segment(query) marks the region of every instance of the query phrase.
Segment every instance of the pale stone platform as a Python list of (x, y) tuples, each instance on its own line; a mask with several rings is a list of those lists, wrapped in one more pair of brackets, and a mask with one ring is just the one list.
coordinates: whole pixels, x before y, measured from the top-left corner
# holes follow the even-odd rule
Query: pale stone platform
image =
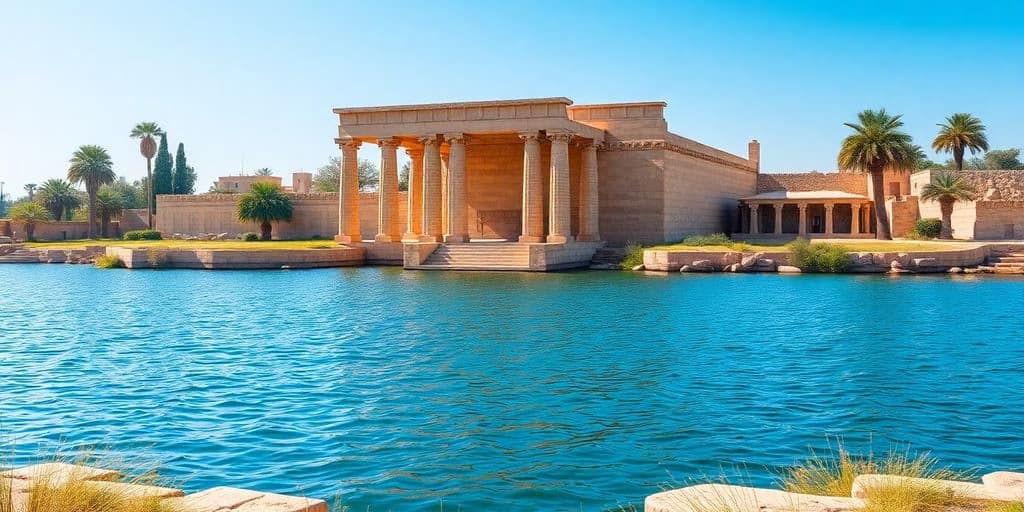
[(319, 268), (363, 265), (366, 259), (366, 250), (360, 247), (339, 246), (335, 248), (315, 249), (275, 249), (267, 250), (256, 248), (252, 250), (200, 249), (146, 249), (110, 246), (106, 248), (106, 254), (120, 258), (126, 268), (152, 268), (155, 262), (161, 268), (204, 269), (214, 270), (233, 269)]
[(227, 487), (217, 487), (189, 495), (179, 489), (114, 481), (122, 476), (118, 471), (64, 463), (44, 463), (0, 472), (0, 491), (10, 492), (14, 509), (8, 512), (24, 512), (28, 510), (28, 499), (34, 485), (61, 486), (77, 482), (111, 493), (126, 499), (162, 499), (173, 511), (182, 512), (328, 512), (326, 501)]
[(980, 502), (1024, 502), (1024, 473), (996, 472), (984, 475), (981, 483), (917, 478), (888, 475), (859, 475), (854, 481), (850, 497), (831, 497), (791, 493), (780, 490), (717, 484), (704, 484), (661, 492), (647, 497), (644, 506), (644, 512), (719, 512), (851, 512), (864, 507), (866, 498), (871, 488), (881, 486), (930, 486), (956, 496)]

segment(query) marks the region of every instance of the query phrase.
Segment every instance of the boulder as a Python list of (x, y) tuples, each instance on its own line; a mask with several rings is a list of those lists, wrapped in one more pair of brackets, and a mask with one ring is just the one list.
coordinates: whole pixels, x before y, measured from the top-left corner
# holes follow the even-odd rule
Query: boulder
[(690, 265), (685, 264), (680, 268), (680, 272), (685, 273), (692, 272), (692, 266)]
[(226, 240), (229, 238), (229, 234), (227, 233), (221, 233), (217, 235), (216, 239), (219, 240)]
[(798, 267), (786, 265), (781, 265), (777, 267), (777, 273), (792, 274), (797, 274), (802, 273), (802, 270)]
[(645, 269), (644, 265), (642, 264), (632, 267), (631, 271), (641, 271)]
[(903, 266), (907, 266), (911, 264), (911, 258), (909, 254), (905, 253), (901, 253), (897, 254), (897, 261), (899, 261)]
[(904, 270), (904, 266), (899, 260), (895, 260), (890, 263), (890, 266), (891, 270)]
[(848, 256), (851, 266), (870, 266), (874, 265), (874, 259), (872, 253), (864, 252), (859, 252), (857, 253), (850, 253)]
[(958, 267), (950, 267), (947, 271), (948, 273), (953, 274), (959, 274), (964, 272), (962, 268)]
[(963, 269), (963, 273), (966, 274), (975, 274), (982, 273), (982, 270), (978, 268), (965, 268), (967, 269)]
[(704, 259), (706, 260), (697, 260), (691, 263), (691, 271), (707, 272), (711, 272), (715, 270), (715, 266), (713, 261)]
[(745, 270), (750, 268), (756, 265), (758, 260), (763, 258), (764, 254), (762, 252), (758, 252), (748, 256), (743, 257), (740, 262), (740, 267)]
[(730, 265), (729, 265), (724, 268), (723, 271), (728, 272), (737, 272), (741, 271), (741, 264), (739, 263), (735, 263)]

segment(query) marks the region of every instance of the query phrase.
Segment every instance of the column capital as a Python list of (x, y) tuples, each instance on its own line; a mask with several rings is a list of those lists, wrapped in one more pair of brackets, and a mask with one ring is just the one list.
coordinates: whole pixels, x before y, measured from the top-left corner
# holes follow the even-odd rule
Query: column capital
[(760, 203), (747, 203), (747, 206), (752, 210), (756, 210), (760, 207)]
[(827, 203), (829, 202), (823, 204), (823, 205), (826, 211), (828, 211), (832, 210), (835, 205), (832, 203)]
[(383, 148), (397, 148), (400, 144), (400, 140), (396, 137), (386, 137), (384, 138), (379, 138), (377, 141), (379, 146)]
[(450, 144), (465, 144), (466, 140), (464, 134), (460, 132), (453, 132), (451, 133), (446, 133), (443, 135), (445, 140)]
[(539, 131), (532, 131), (530, 132), (519, 132), (518, 134), (519, 138), (527, 142), (536, 142), (540, 140), (540, 135)]
[(547, 132), (547, 138), (552, 142), (569, 143), (572, 139), (574, 135), (570, 132), (558, 130), (551, 130)]
[(346, 138), (342, 139), (335, 139), (337, 144), (340, 149), (357, 149), (363, 144), (359, 141), (351, 138)]
[(797, 203), (797, 207), (802, 211), (807, 209), (808, 205), (807, 203)]
[(421, 157), (424, 153), (423, 149), (417, 148), (404, 148), (406, 154), (411, 158)]
[(431, 146), (439, 144), (436, 135), (425, 135), (418, 137), (418, 141), (425, 146), (431, 145)]

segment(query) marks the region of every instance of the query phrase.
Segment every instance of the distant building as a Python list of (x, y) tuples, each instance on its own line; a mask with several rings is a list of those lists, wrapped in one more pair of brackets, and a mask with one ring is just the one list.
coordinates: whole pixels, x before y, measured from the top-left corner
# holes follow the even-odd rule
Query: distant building
[(213, 185), (213, 190), (218, 192), (237, 193), (243, 193), (248, 192), (254, 183), (273, 183), (279, 186), (282, 186), (282, 178), (277, 176), (238, 175), (232, 176), (221, 176)]

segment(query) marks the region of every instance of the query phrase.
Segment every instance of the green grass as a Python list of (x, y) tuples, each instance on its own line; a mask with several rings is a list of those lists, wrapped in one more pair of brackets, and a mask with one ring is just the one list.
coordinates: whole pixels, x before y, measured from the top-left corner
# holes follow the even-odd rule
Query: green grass
[(124, 267), (124, 263), (119, 257), (111, 255), (101, 255), (96, 258), (95, 263), (96, 267), (101, 268), (107, 269), (114, 268), (120, 268)]
[(87, 246), (110, 246), (151, 249), (195, 249), (226, 250), (253, 250), (251, 251), (290, 249), (298, 250), (340, 248), (341, 245), (322, 240), (291, 240), (248, 242), (237, 240), (213, 241), (159, 240), (147, 240), (131, 241), (111, 239), (85, 240), (46, 242), (33, 242), (24, 244), (29, 248), (48, 249), (81, 249)]

